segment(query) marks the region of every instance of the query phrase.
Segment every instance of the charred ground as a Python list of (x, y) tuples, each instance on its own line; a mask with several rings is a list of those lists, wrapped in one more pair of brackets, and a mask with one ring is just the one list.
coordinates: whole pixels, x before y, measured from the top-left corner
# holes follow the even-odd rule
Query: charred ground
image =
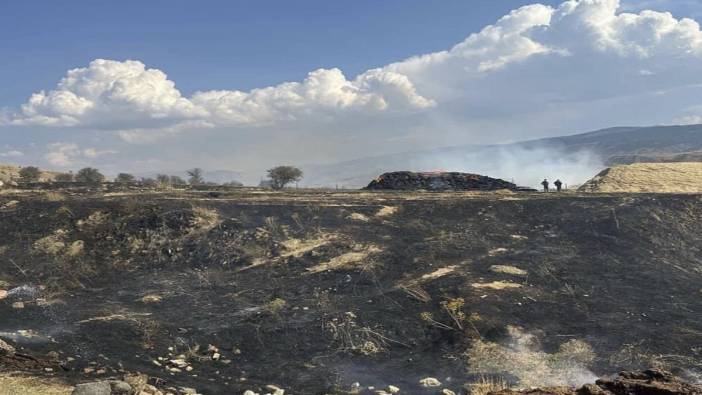
[[(59, 374), (73, 381), (93, 379), (102, 368), (107, 376), (122, 371), (142, 372), (174, 384), (191, 386), (206, 394), (236, 393), (274, 383), (296, 394), (346, 393), (354, 382), (381, 387), (393, 383), (409, 393), (436, 393), (419, 386), (420, 379), (431, 375), (456, 392), (464, 384), (484, 375), (502, 374), (507, 380), (518, 380), (520, 375), (494, 366), (481, 372), (465, 353), (478, 342), (506, 345), (515, 327), (532, 337), (544, 354), (555, 355), (564, 343), (577, 340), (591, 346), (595, 358), (586, 364), (597, 375), (657, 365), (687, 376), (699, 372), (702, 349), (702, 257), (702, 199), (696, 195), (623, 195), (478, 193), (270, 192), (245, 190), (228, 192), (131, 193), (107, 194), (61, 191), (0, 194), (0, 289), (12, 290), (0, 304), (0, 337), (36, 356), (57, 350), (69, 371)], [(167, 360), (184, 353), (192, 371), (171, 372)]]

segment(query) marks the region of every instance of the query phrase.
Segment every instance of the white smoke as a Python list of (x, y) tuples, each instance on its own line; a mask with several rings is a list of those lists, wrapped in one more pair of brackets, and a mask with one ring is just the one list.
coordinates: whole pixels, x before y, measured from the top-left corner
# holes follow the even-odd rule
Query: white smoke
[(461, 155), (450, 155), (434, 157), (431, 161), (435, 169), (439, 168), (446, 171), (457, 171), (482, 174), (511, 181), (519, 185), (537, 187), (544, 178), (552, 182), (559, 178), (565, 185), (572, 187), (584, 183), (602, 170), (605, 166), (601, 158), (589, 151), (568, 152), (558, 147), (539, 146), (529, 147), (510, 145), (511, 146), (493, 147), (482, 150)]
[(509, 339), (502, 343), (496, 343), (477, 340), (467, 352), (470, 373), (485, 375), (497, 375), (516, 380), (518, 386), (523, 388), (553, 386), (567, 386), (578, 387), (596, 380), (597, 376), (588, 369), (588, 365), (594, 361), (595, 355), (591, 347), (584, 341), (573, 339), (561, 344), (556, 352), (550, 354), (542, 351), (538, 340), (534, 335), (527, 333), (516, 327), (508, 326)]

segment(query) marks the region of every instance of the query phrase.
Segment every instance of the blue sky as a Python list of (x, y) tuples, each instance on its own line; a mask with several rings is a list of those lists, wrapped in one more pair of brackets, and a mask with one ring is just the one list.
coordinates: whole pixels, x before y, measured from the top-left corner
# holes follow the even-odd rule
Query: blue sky
[(546, 1), (478, 0), (234, 1), (130, 0), (115, 2), (87, 0), (5, 2), (0, 9), (0, 160), (66, 170), (93, 164), (112, 174), (118, 171), (177, 170), (193, 166), (238, 171), (255, 180), (270, 163), (297, 163), (303, 166), (434, 147), (478, 143), (499, 143), (592, 130), (603, 126), (702, 123), (702, 32), (696, 20), (702, 20), (702, 4), (697, 0), (572, 0)]
[[(135, 59), (165, 71), (184, 93), (212, 89), (248, 89), (303, 79), (309, 71), (319, 68), (340, 67), (350, 76), (420, 53), (426, 53), (447, 48), (513, 9), (532, 2), (505, 0), (444, 0), (440, 2), (411, 0), (364, 0), (342, 1), (315, 0), (295, 1), (267, 0), (220, 0), (216, 1), (150, 0), (97, 1), (93, 0), (43, 1), (28, 0), (4, 3), (0, 15), (0, 49), (3, 60), (0, 65), (0, 106), (10, 106), (25, 100), (30, 93), (53, 87), (68, 69), (83, 66), (95, 58), (126, 60)], [(558, 4), (558, 0), (544, 3)]]

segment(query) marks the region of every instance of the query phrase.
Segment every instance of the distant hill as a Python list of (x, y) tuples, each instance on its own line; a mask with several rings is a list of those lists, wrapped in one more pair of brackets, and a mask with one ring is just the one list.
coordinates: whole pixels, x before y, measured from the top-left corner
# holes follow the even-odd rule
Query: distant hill
[(512, 180), (523, 185), (536, 185), (544, 178), (562, 178), (568, 185), (581, 184), (608, 166), (641, 162), (689, 162), (702, 161), (702, 125), (687, 125), (683, 126), (615, 127), (586, 133), (497, 145), (470, 145), (450, 147), (364, 158), (332, 164), (306, 167), (305, 185), (357, 188), (364, 186), (372, 179), (385, 172), (405, 170), (412, 171), (427, 171), (438, 170), (472, 172)]
[(589, 150), (599, 155), (606, 165), (635, 163), (640, 162), (677, 162), (702, 160), (702, 125), (686, 125), (682, 126), (626, 127), (610, 128), (581, 134), (529, 141), (515, 144), (524, 147), (544, 145), (559, 145), (571, 152)]

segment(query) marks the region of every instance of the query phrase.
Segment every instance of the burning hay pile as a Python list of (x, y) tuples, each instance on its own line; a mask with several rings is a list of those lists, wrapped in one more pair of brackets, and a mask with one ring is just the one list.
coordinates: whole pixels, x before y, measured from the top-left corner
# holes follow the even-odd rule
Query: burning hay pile
[(384, 173), (370, 183), (365, 189), (372, 190), (418, 190), (441, 191), (482, 190), (497, 190), (504, 189), (515, 190), (519, 188), (514, 184), (503, 180), (476, 174), (453, 172), (417, 172), (402, 171), (394, 172)]

